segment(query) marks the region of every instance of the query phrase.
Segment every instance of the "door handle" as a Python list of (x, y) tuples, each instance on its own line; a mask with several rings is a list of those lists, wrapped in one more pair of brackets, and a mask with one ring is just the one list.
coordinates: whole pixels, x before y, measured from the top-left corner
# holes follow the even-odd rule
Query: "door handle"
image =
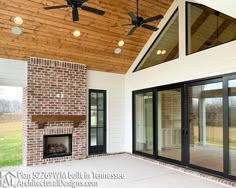
[(185, 135), (188, 135), (188, 128), (186, 128), (185, 131)]
[(182, 135), (188, 135), (188, 128), (184, 128), (183, 130), (182, 128)]

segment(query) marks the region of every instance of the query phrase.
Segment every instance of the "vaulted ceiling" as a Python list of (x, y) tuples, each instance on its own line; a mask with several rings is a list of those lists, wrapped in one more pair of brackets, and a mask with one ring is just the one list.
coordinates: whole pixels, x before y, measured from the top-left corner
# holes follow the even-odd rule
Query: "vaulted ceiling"
[[(71, 9), (67, 8), (52, 10), (44, 10), (43, 7), (46, 6), (61, 5), (66, 4), (65, 0), (0, 0), (0, 58), (4, 58), (24, 60), (29, 56), (33, 56), (54, 59), (77, 62), (87, 64), (89, 70), (94, 70), (119, 73), (125, 73), (131, 65), (153, 32), (139, 27), (131, 37), (126, 36), (131, 28), (130, 26), (122, 27), (111, 27), (112, 25), (130, 23), (130, 19), (127, 13), (130, 11), (136, 12), (136, 0), (89, 0), (86, 5), (106, 11), (105, 15), (101, 16), (79, 9), (80, 22), (72, 22), (71, 17)], [(164, 15), (174, 0), (139, 0), (140, 6), (139, 12), (140, 16), (146, 18), (161, 14)], [(11, 32), (12, 26), (17, 26), (13, 21), (15, 16), (19, 16), (23, 18), (24, 22), (20, 27), (23, 32), (21, 35), (16, 35)], [(121, 54), (115, 54), (114, 51), (118, 46), (117, 44), (120, 40), (124, 40), (125, 44), (122, 48)], [(81, 34), (77, 39), (71, 34), (76, 29), (80, 30)], [(156, 26), (159, 21), (154, 21), (151, 25)]]

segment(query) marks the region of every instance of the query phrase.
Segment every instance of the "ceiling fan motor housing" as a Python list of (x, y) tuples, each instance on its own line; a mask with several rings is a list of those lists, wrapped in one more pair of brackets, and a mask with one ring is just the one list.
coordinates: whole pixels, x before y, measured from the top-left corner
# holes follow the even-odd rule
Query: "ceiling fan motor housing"
[(79, 17), (78, 8), (81, 8), (83, 10), (94, 13), (98, 15), (104, 15), (105, 13), (105, 11), (98, 9), (90, 7), (85, 5), (86, 6), (82, 5), (89, 0), (65, 0), (67, 3), (67, 5), (63, 5), (53, 6), (45, 7), (43, 8), (48, 10), (52, 9), (55, 9), (71, 7), (72, 9), (72, 20), (75, 21), (79, 21)]
[(73, 8), (77, 8), (82, 6), (82, 4), (86, 1), (82, 0), (65, 0), (67, 1), (67, 5)]
[(137, 20), (132, 20), (132, 24), (136, 26), (141, 26), (143, 23), (143, 19), (144, 21), (143, 17), (137, 17), (136, 16)]

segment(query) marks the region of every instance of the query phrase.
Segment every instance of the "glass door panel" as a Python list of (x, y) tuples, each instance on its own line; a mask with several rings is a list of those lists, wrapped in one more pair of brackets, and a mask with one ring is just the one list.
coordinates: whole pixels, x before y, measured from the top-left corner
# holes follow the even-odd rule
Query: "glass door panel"
[(158, 108), (157, 106), (158, 112), (158, 156), (159, 156), (175, 160), (181, 161), (182, 145), (182, 138), (181, 129), (182, 125), (181, 104), (181, 88), (176, 88), (178, 89), (172, 89), (159, 91), (158, 94), (158, 103), (157, 101)]
[(97, 110), (91, 110), (90, 121), (91, 127), (97, 127)]
[(223, 172), (223, 85), (221, 81), (217, 83), (205, 84), (192, 86), (188, 88), (188, 105), (189, 139), (189, 163), (197, 166), (221, 172)]
[(102, 128), (98, 128), (97, 131), (98, 136), (97, 139), (97, 145), (103, 145), (104, 143), (104, 135), (103, 137), (104, 129)]
[(153, 92), (148, 92), (146, 93), (136, 94), (135, 97), (135, 146), (134, 150), (140, 152), (148, 154), (153, 155)]
[(92, 110), (96, 110), (97, 108), (97, 94), (93, 92), (91, 92), (90, 97), (90, 103), (91, 103), (90, 107)]
[(97, 118), (98, 116), (98, 127), (103, 127), (104, 125), (104, 112), (100, 110), (99, 109), (97, 116), (98, 114)]
[(96, 140), (97, 136), (97, 129), (95, 128), (91, 128), (90, 133), (90, 146), (96, 146), (97, 144), (97, 138)]
[(236, 80), (230, 80), (228, 83), (228, 94), (229, 114), (229, 174), (235, 176), (236, 176)]
[(104, 107), (104, 94), (102, 93), (98, 93), (97, 95), (98, 99), (97, 103), (98, 101), (98, 109), (102, 110)]

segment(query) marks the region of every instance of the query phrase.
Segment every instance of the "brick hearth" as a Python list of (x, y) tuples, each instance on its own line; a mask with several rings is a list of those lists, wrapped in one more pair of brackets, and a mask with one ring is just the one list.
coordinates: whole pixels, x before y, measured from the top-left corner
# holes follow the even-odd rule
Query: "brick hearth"
[[(86, 95), (87, 91), (86, 82), (86, 66), (81, 64), (76, 63), (66, 62), (31, 57), (28, 59), (27, 82), (27, 86), (24, 90), (24, 110), (23, 147), (23, 163), (26, 165), (34, 165), (66, 161), (74, 159), (82, 159), (86, 157), (87, 151), (87, 134), (86, 121), (81, 122), (78, 127), (74, 127), (74, 123), (69, 121), (52, 122), (52, 121), (46, 123), (46, 125), (43, 129), (39, 129), (37, 123), (32, 121), (32, 115), (86, 115), (87, 102)], [(72, 156), (43, 159), (43, 135), (54, 135), (56, 134), (72, 134)]]

